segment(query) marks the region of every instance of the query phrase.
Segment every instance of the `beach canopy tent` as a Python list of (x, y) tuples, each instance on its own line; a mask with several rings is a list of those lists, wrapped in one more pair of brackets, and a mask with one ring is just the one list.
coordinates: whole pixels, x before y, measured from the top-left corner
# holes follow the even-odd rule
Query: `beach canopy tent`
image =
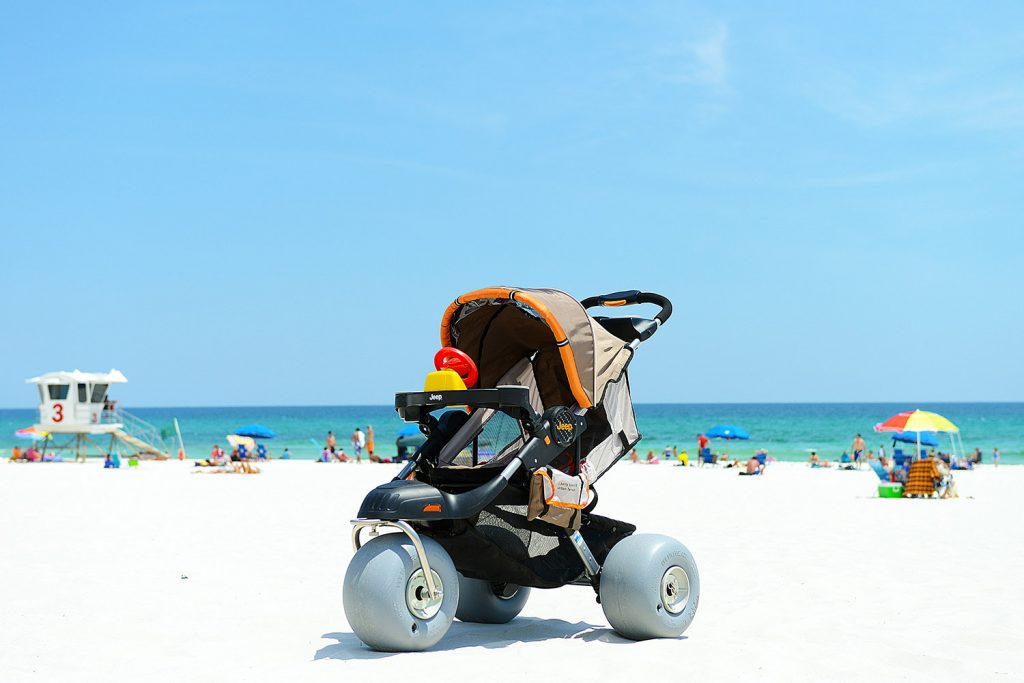
[(743, 428), (733, 425), (715, 425), (704, 433), (708, 438), (719, 439), (734, 440), (732, 439), (746, 440), (750, 438), (749, 433)]
[(935, 432), (918, 432), (907, 431), (903, 432), (896, 432), (891, 435), (894, 442), (911, 443), (919, 443), (926, 446), (933, 447), (938, 447), (939, 444)]
[[(891, 432), (902, 434), (913, 432), (918, 433), (913, 442), (917, 444), (917, 453), (920, 453), (922, 443), (921, 434), (930, 432), (935, 433), (940, 432), (949, 434), (953, 456), (957, 457), (957, 450), (955, 438), (959, 440), (959, 428), (945, 417), (936, 413), (919, 410), (900, 412), (874, 427), (876, 432)], [(961, 441), (960, 446), (960, 456), (962, 457), (963, 447)]]
[(256, 423), (252, 423), (239, 428), (235, 431), (235, 435), (243, 437), (247, 437), (255, 439), (272, 439), (276, 437), (276, 433), (264, 425)]

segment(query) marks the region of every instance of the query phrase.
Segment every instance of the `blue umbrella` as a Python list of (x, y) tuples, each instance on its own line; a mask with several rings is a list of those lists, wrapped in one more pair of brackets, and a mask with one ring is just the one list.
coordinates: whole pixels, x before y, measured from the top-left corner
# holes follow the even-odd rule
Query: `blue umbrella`
[(253, 423), (241, 427), (235, 431), (235, 435), (257, 439), (272, 439), (276, 437), (276, 433), (272, 430), (265, 426), (257, 423)]
[[(898, 432), (892, 434), (893, 441), (918, 444), (918, 433), (910, 431)], [(920, 444), (933, 447), (937, 447), (939, 445), (934, 432), (920, 432)]]
[(399, 432), (396, 445), (400, 447), (415, 448), (421, 445), (426, 441), (426, 437), (420, 430), (418, 424), (412, 424), (404, 426)]
[(750, 438), (749, 433), (742, 428), (734, 425), (715, 425), (705, 433), (708, 438), (717, 438), (730, 440), (735, 439), (746, 440)]

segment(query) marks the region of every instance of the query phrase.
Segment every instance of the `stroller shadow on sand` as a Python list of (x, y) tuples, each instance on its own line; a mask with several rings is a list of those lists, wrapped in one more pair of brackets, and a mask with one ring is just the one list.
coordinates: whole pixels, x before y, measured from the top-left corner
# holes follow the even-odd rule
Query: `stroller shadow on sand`
[[(594, 641), (627, 644), (635, 642), (617, 635), (611, 628), (580, 622), (573, 623), (557, 619), (545, 619), (533, 617), (519, 617), (509, 624), (497, 625), (454, 622), (446, 636), (428, 652), (447, 651), (470, 647), (501, 648), (517, 642), (534, 642), (557, 639), (576, 639), (589, 642)], [(384, 658), (403, 653), (380, 652), (369, 650), (354, 633), (346, 632), (325, 633), (324, 638), (337, 640), (337, 643), (324, 646), (315, 653), (314, 660), (325, 659), (351, 660)]]

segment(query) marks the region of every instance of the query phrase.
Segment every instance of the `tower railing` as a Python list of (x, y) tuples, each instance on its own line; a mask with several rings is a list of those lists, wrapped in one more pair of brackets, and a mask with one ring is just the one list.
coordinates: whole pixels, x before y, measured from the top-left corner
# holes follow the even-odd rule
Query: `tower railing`
[(122, 430), (130, 436), (151, 446), (168, 455), (173, 452), (171, 447), (164, 439), (160, 429), (148, 422), (115, 405), (111, 408), (103, 410), (102, 421), (106, 423), (118, 423), (122, 425)]

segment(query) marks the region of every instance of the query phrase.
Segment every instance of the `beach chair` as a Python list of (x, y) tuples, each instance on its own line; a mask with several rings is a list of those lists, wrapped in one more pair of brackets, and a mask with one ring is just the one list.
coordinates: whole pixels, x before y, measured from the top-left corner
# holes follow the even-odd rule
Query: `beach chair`
[(935, 461), (929, 458), (912, 462), (904, 491), (904, 497), (915, 496), (925, 496), (930, 497), (935, 494), (942, 479)]
[(715, 456), (711, 453), (711, 449), (708, 447), (700, 450), (698, 466), (702, 466), (705, 464), (716, 465), (716, 460)]
[(766, 465), (766, 461), (767, 455), (764, 451), (756, 453), (754, 457), (758, 460), (759, 464), (762, 468)]
[(879, 462), (875, 461), (871, 461), (869, 464), (881, 481), (886, 483), (891, 482), (891, 478), (889, 473)]
[(871, 461), (869, 464), (879, 478), (880, 482), (877, 489), (879, 498), (900, 498), (903, 494), (903, 483), (892, 481), (892, 477), (888, 471), (878, 461)]
[(894, 463), (896, 467), (903, 467), (907, 466), (909, 456), (905, 455), (902, 449), (897, 448), (894, 450), (893, 457)]

